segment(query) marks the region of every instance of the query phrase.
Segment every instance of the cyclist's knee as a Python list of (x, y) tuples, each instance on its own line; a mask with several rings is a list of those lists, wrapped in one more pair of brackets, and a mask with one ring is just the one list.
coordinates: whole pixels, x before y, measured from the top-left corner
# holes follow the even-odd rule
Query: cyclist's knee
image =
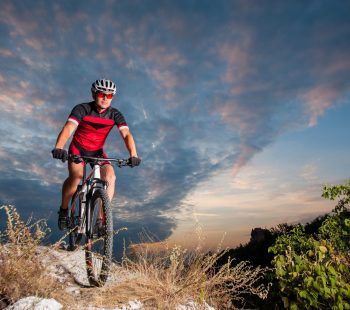
[(115, 173), (111, 173), (113, 172), (106, 174), (105, 179), (109, 184), (115, 184), (116, 180), (116, 176)]

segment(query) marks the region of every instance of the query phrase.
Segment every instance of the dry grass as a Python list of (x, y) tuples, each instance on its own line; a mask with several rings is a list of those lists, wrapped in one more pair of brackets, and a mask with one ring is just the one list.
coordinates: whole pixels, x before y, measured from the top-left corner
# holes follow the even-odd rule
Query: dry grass
[(135, 275), (121, 284), (112, 284), (100, 289), (95, 293), (87, 292), (91, 303), (101, 305), (112, 306), (133, 299), (138, 299), (145, 305), (146, 309), (176, 309), (176, 305), (185, 304), (191, 300), (204, 309), (205, 302), (218, 309), (239, 309), (244, 303), (244, 296), (251, 295), (256, 295), (263, 299), (267, 297), (268, 289), (259, 283), (266, 270), (262, 268), (253, 268), (246, 262), (235, 264), (231, 258), (223, 266), (217, 266), (217, 262), (226, 252), (218, 248), (216, 252), (203, 254), (200, 246), (195, 250), (190, 252), (177, 246), (170, 248), (164, 247), (164, 243), (161, 244), (162, 249), (155, 255), (154, 248), (150, 245), (150, 251), (147, 250), (147, 242), (139, 247), (140, 251), (134, 252), (133, 260), (125, 257), (123, 261), (123, 271)]
[(56, 280), (49, 276), (41, 262), (42, 254), (37, 253), (37, 248), (48, 231), (45, 222), (41, 221), (31, 224), (30, 222), (24, 223), (13, 206), (2, 206), (0, 208), (5, 210), (7, 217), (7, 228), (5, 232), (0, 235), (0, 299), (2, 305), (12, 303), (21, 298), (29, 296), (50, 297), (61, 296), (66, 297), (61, 287)]
[(254, 294), (264, 298), (267, 294), (267, 290), (262, 286), (256, 285), (263, 275), (264, 270), (260, 268), (252, 269), (247, 263), (243, 262), (235, 265), (231, 259), (224, 266), (216, 266), (218, 259), (226, 252), (208, 254), (204, 254), (196, 251), (189, 253), (179, 247), (173, 247), (159, 256), (148, 258), (145, 253), (141, 253), (136, 261), (125, 261), (125, 267), (132, 272), (141, 275), (128, 284), (139, 294), (140, 299), (156, 309), (175, 309), (176, 305), (186, 303), (186, 301), (192, 300), (199, 304), (206, 302), (218, 309), (235, 309), (234, 303), (238, 304), (245, 300), (241, 297), (245, 294)]
[[(244, 304), (244, 297), (253, 294), (265, 299), (269, 289), (259, 284), (264, 274), (265, 270), (261, 268), (254, 269), (245, 262), (235, 264), (230, 258), (225, 265), (218, 266), (218, 260), (226, 253), (218, 248), (216, 252), (203, 254), (199, 245), (195, 251), (189, 251), (178, 246), (170, 247), (164, 247), (156, 253), (143, 246), (136, 252), (133, 260), (124, 257), (122, 266), (113, 265), (110, 277), (122, 279), (119, 283), (113, 281), (100, 288), (80, 288), (80, 297), (74, 297), (65, 292), (63, 286), (50, 276), (41, 262), (46, 253), (37, 249), (47, 232), (46, 222), (25, 223), (21, 220), (15, 208), (10, 206), (2, 206), (7, 215), (7, 229), (5, 234), (0, 235), (0, 296), (7, 304), (27, 296), (37, 296), (57, 299), (67, 309), (82, 309), (87, 306), (106, 307), (114, 307), (136, 299), (143, 303), (145, 309), (175, 309), (178, 305), (193, 301), (200, 305), (206, 302), (217, 309), (235, 309)], [(57, 249), (58, 243), (52, 246)]]

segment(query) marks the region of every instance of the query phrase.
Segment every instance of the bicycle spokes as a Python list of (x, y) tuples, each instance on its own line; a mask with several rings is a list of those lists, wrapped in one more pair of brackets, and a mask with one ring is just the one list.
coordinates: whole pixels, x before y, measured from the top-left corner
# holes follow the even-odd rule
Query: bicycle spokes
[(112, 219), (108, 196), (105, 190), (101, 189), (98, 189), (93, 196), (91, 203), (90, 230), (87, 235), (86, 250), (86, 261), (89, 280), (91, 284), (101, 286), (107, 279), (107, 278), (111, 262), (112, 252)]

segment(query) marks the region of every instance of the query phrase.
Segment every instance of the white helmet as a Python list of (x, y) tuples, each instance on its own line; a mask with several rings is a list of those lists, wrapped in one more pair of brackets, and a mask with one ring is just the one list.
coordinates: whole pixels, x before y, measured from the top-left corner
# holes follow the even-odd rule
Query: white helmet
[(113, 92), (113, 95), (115, 95), (117, 90), (116, 87), (115, 83), (113, 81), (105, 79), (101, 79), (97, 80), (92, 84), (91, 91), (95, 93), (95, 92), (99, 91), (104, 92)]

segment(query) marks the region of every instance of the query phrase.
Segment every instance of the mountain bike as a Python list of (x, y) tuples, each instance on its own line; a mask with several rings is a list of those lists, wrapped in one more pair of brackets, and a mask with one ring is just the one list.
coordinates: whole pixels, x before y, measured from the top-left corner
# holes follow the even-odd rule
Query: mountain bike
[[(69, 208), (68, 218), (69, 244), (68, 250), (75, 250), (80, 244), (84, 236), (85, 242), (84, 246), (87, 275), (90, 285), (97, 286), (103, 286), (107, 280), (111, 265), (113, 248), (113, 222), (111, 204), (106, 190), (108, 185), (106, 181), (102, 180), (100, 171), (101, 167), (104, 163), (115, 163), (119, 168), (125, 166), (130, 166), (129, 160), (125, 159), (107, 158), (94, 157), (75, 155), (70, 155), (71, 160), (75, 163), (79, 163), (84, 162), (83, 176), (82, 180), (72, 198)], [(91, 164), (92, 170), (87, 177), (87, 164)]]

